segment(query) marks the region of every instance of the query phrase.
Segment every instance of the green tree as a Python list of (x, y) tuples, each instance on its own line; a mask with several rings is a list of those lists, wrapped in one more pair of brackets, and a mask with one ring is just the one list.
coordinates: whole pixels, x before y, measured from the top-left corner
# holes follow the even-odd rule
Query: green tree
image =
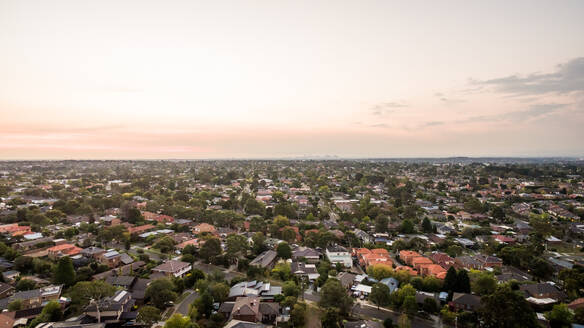
[(452, 266), (447, 270), (447, 273), (444, 280), (443, 289), (448, 292), (451, 292), (455, 290), (457, 283), (457, 273), (456, 269)]
[(377, 280), (381, 280), (393, 276), (393, 271), (391, 267), (387, 265), (381, 264), (376, 264), (374, 265), (370, 265), (367, 269), (367, 273)]
[(477, 294), (484, 296), (492, 293), (496, 290), (497, 282), (495, 278), (490, 274), (485, 272), (481, 272), (477, 278), (471, 283), (472, 291)]
[(245, 236), (237, 234), (230, 234), (226, 239), (226, 252), (229, 257), (234, 258), (240, 256), (246, 255), (248, 248), (248, 244), (247, 239)]
[(415, 228), (413, 223), (411, 220), (407, 219), (403, 220), (401, 225), (400, 228), (400, 232), (407, 234), (411, 234), (415, 232)]
[(8, 311), (17, 311), (22, 309), (23, 307), (22, 300), (18, 299), (16, 299), (14, 300), (8, 304)]
[(252, 249), (253, 253), (257, 255), (264, 251), (266, 248), (264, 244), (266, 239), (264, 234), (261, 232), (255, 232), (252, 237), (253, 245)]
[(398, 319), (398, 327), (401, 328), (411, 328), (411, 323), (409, 318), (406, 314), (402, 314)]
[(73, 266), (72, 260), (67, 256), (65, 256), (60, 258), (54, 272), (54, 279), (55, 283), (59, 284), (63, 284), (68, 286), (72, 285), (75, 281), (75, 277), (76, 273)]
[(289, 219), (286, 217), (281, 215), (277, 215), (273, 220), (273, 223), (280, 228), (282, 228), (286, 226), (289, 226)]
[(166, 308), (167, 304), (176, 300), (177, 295), (174, 291), (175, 286), (169, 279), (165, 278), (161, 278), (153, 281), (147, 288), (145, 293), (145, 297), (156, 307), (161, 310)]
[(70, 288), (69, 293), (71, 300), (72, 305), (79, 309), (84, 306), (88, 305), (91, 299), (98, 300), (104, 297), (112, 296), (116, 290), (115, 287), (100, 280), (95, 280), (93, 281), (87, 281), (79, 282)]
[(321, 298), (319, 302), (319, 306), (326, 308), (338, 308), (343, 316), (349, 312), (353, 302), (353, 299), (348, 296), (345, 289), (337, 279), (333, 279), (331, 278), (326, 281), (321, 290)]
[(290, 313), (290, 319), (295, 327), (301, 327), (304, 323), (304, 319), (306, 312), (306, 304), (304, 303), (296, 303), (298, 304), (294, 304), (293, 308)]
[(175, 241), (169, 236), (164, 236), (156, 242), (153, 246), (153, 248), (160, 250), (160, 252), (164, 253), (168, 253), (174, 251), (175, 245)]
[(435, 299), (431, 298), (425, 298), (422, 306), (424, 311), (431, 314), (434, 314), (438, 312), (438, 305)]
[(281, 238), (286, 241), (289, 242), (294, 242), (296, 239), (297, 235), (295, 230), (289, 227), (285, 227), (281, 232)]
[(322, 319), (321, 318), (322, 324), (322, 328), (340, 328), (341, 326), (341, 318), (339, 314), (339, 310), (334, 308), (327, 308)]
[(36, 289), (37, 285), (35, 281), (28, 279), (20, 279), (16, 285), (16, 290), (20, 291), (24, 291)]
[(545, 316), (549, 321), (551, 328), (567, 328), (571, 327), (571, 324), (574, 318), (574, 314), (572, 312), (567, 306), (566, 304), (558, 304), (553, 306), (552, 310), (546, 313)]
[(289, 296), (298, 297), (299, 292), (300, 294), (300, 290), (299, 288), (294, 281), (287, 281), (283, 284), (282, 291), (285, 296)]
[(380, 215), (375, 218), (375, 231), (378, 232), (383, 233), (387, 232), (388, 228), (389, 221), (386, 215)]
[(212, 262), (215, 258), (217, 256), (221, 254), (221, 241), (217, 238), (211, 238), (207, 240), (206, 240), (200, 250), (200, 255), (204, 260), (208, 262)]
[(423, 221), (422, 222), (422, 228), (423, 232), (430, 233), (432, 232), (433, 228), (431, 223), (428, 217), (424, 217)]
[(177, 313), (175, 313), (165, 322), (164, 327), (165, 328), (194, 328), (194, 325), (190, 318)]
[(416, 314), (418, 310), (418, 307), (415, 298), (415, 296), (406, 296), (402, 305), (402, 310), (406, 312), (407, 314), (411, 316)]
[(457, 275), (456, 284), (454, 291), (464, 293), (470, 293), (471, 289), (470, 284), (470, 280), (468, 274), (466, 270), (460, 270)]
[(225, 283), (221, 283), (217, 282), (212, 284), (209, 288), (209, 290), (215, 302), (219, 302), (221, 303), (228, 297), (230, 289)]
[(479, 312), (485, 327), (517, 328), (524, 327), (528, 328), (533, 327), (539, 327), (535, 314), (531, 307), (522, 295), (517, 292), (512, 290), (509, 286), (504, 285), (497, 288), (495, 292), (480, 299), (483, 306)]
[(159, 309), (153, 306), (143, 305), (145, 306), (141, 306), (138, 310), (137, 320), (138, 322), (146, 324), (148, 326), (150, 326), (155, 323), (161, 320), (161, 314)]
[(390, 300), (390, 290), (388, 286), (384, 284), (380, 283), (377, 283), (372, 286), (372, 290), (370, 296), (369, 294), (369, 298), (373, 303), (377, 305), (378, 310), (380, 306), (386, 306), (389, 304)]
[(213, 298), (208, 292), (204, 291), (193, 303), (193, 307), (194, 305), (196, 307), (198, 312), (199, 318), (206, 317), (204, 318), (208, 318), (210, 317), (213, 310)]
[(291, 248), (288, 243), (284, 242), (282, 242), (278, 244), (277, 249), (277, 253), (278, 257), (285, 259), (290, 259), (292, 255), (292, 251)]

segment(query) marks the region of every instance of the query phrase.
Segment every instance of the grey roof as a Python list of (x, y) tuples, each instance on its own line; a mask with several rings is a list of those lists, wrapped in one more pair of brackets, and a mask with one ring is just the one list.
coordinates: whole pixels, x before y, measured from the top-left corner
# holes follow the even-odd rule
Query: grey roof
[(120, 286), (128, 288), (129, 287), (135, 282), (136, 278), (132, 276), (111, 276), (105, 279), (106, 282), (114, 286)]
[(277, 255), (278, 254), (274, 251), (272, 250), (268, 250), (263, 252), (254, 259), (249, 265), (255, 265), (263, 267), (267, 267), (268, 266), (276, 259)]
[(472, 308), (477, 308), (481, 306), (481, 299), (479, 296), (466, 293), (454, 293), (453, 295), (452, 302), (456, 303), (457, 304), (461, 304), (470, 306)]

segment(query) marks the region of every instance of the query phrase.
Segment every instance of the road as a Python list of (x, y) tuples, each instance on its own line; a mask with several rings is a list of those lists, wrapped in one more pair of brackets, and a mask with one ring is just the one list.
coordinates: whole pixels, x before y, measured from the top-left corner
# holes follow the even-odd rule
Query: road
[(175, 305), (174, 313), (179, 313), (183, 315), (188, 315), (189, 311), (189, 305), (193, 303), (196, 298), (198, 297), (198, 293), (192, 290), (188, 290), (184, 292), (190, 294), (182, 300), (179, 304)]

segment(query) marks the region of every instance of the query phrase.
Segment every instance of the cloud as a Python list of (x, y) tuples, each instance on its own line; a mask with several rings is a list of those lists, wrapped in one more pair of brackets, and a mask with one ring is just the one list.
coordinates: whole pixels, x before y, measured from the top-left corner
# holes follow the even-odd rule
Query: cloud
[(389, 125), (388, 125), (384, 123), (380, 123), (378, 124), (374, 124), (370, 125), (370, 127), (375, 128), (389, 128)]
[(524, 110), (513, 111), (501, 114), (473, 116), (466, 119), (457, 121), (456, 123), (469, 123), (492, 122), (509, 122), (518, 123), (520, 122), (539, 118), (555, 112), (562, 108), (566, 107), (569, 104), (548, 103), (550, 104), (539, 104), (533, 105)]
[(438, 98), (442, 103), (450, 105), (454, 105), (465, 102), (465, 100), (456, 98), (447, 97), (444, 93), (438, 92), (437, 92), (433, 95)]
[(564, 94), (574, 92), (584, 92), (584, 57), (580, 57), (563, 64), (557, 65), (555, 72), (545, 74), (535, 73), (525, 76), (514, 75), (493, 79), (481, 81), (482, 80), (471, 80), (472, 84), (480, 86), (491, 87), (497, 92), (505, 93), (515, 95), (540, 95), (553, 93), (558, 94)]
[(401, 108), (408, 107), (408, 106), (402, 103), (394, 102), (384, 102), (375, 105), (371, 107), (371, 111), (373, 115), (378, 116), (384, 116), (391, 113), (395, 112), (397, 108)]
[(445, 123), (446, 122), (438, 121), (429, 121), (431, 122), (427, 122), (423, 124), (424, 127), (428, 127), (444, 125)]

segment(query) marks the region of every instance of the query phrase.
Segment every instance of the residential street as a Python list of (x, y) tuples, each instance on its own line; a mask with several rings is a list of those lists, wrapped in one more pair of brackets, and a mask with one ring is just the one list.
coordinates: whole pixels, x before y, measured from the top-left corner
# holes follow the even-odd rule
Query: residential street
[(179, 313), (183, 315), (188, 315), (189, 309), (189, 305), (198, 297), (198, 293), (192, 290), (187, 290), (186, 293), (190, 293), (188, 296), (183, 299), (180, 303), (175, 305), (175, 308), (174, 313)]

